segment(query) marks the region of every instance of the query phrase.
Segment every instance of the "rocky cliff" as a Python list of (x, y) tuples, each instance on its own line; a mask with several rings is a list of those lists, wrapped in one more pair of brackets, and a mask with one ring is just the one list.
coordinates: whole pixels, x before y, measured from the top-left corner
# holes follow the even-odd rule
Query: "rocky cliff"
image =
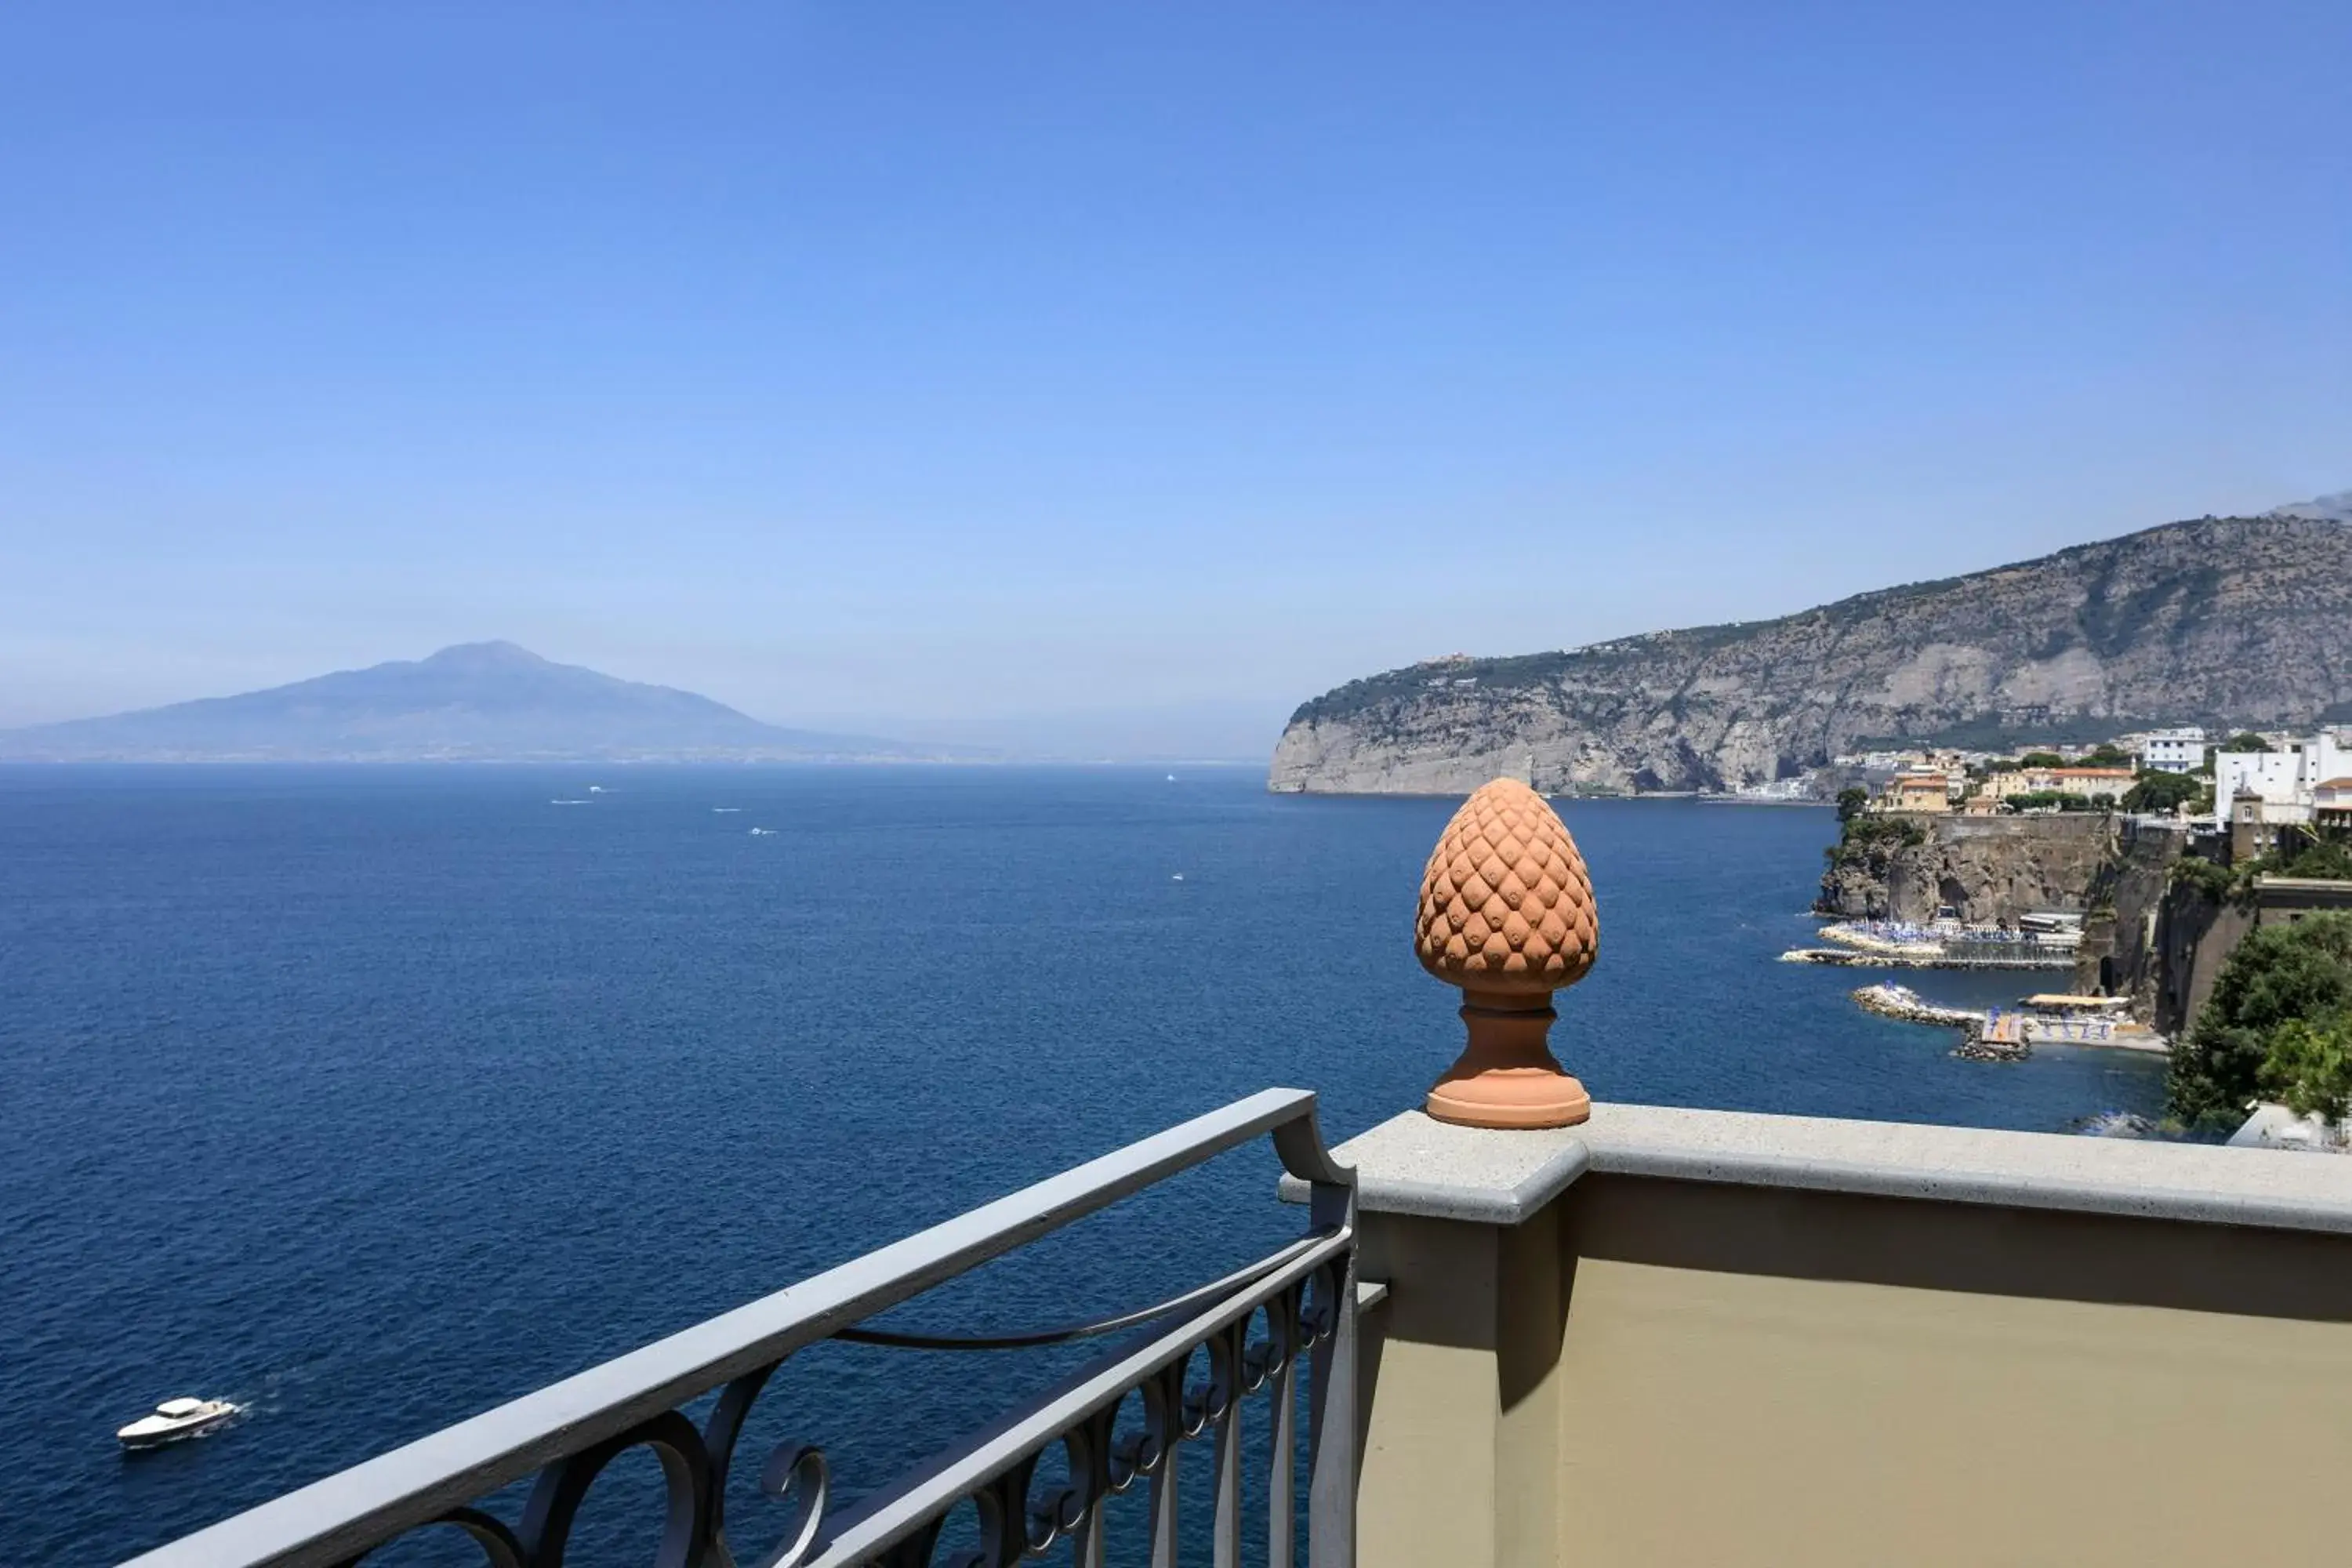
[(2088, 914), (2070, 989), (2077, 993), (2130, 996), (2134, 1016), (2146, 1023), (2157, 1019), (2165, 983), (2163, 910), (2174, 865), (2189, 849), (2190, 834), (2187, 824), (2126, 816), (2118, 818), (2113, 852), (2094, 878), (2087, 898)]
[(2273, 517), (2180, 522), (1968, 576), (1872, 593), (1777, 620), (1652, 634), (1563, 652), (1435, 661), (1350, 682), (1298, 708), (1277, 745), (1268, 782), (1274, 790), (1348, 793), (1465, 791), (1501, 773), (1522, 775), (1544, 791), (1601, 793), (1717, 788), (1791, 776), (1869, 740), (1930, 739), (1986, 743), (2106, 734), (2148, 723), (2292, 724), (2352, 719), (2352, 527), (2324, 518)]
[(1844, 917), (1922, 921), (1932, 919), (1939, 906), (1951, 906), (1969, 922), (2012, 922), (2029, 911), (2084, 910), (2112, 854), (2115, 820), (2104, 814), (2080, 813), (2012, 817), (1940, 816), (1919, 819), (1916, 842), (1882, 841), (1862, 852), (1832, 855), (1816, 907)]

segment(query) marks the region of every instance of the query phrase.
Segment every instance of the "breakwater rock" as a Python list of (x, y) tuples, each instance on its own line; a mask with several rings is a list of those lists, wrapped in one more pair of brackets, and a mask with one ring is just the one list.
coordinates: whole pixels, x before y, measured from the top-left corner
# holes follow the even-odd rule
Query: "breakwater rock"
[(1834, 948), (1801, 948), (1785, 952), (1779, 962), (1848, 967), (1997, 971), (2067, 970), (2074, 966), (2073, 957), (2056, 953), (2042, 956), (1987, 956), (1945, 952), (1932, 954), (1878, 952)]
[(1989, 1032), (1980, 1025), (1969, 1029), (1962, 1043), (1951, 1054), (1962, 1059), (1995, 1061), (2021, 1061), (2031, 1057), (2032, 1048), (2021, 1037), (2011, 1037)]
[(1978, 1011), (1946, 1006), (1928, 1002), (1908, 987), (1882, 984), (1859, 987), (1850, 994), (1862, 1008), (1875, 1015), (1903, 1021), (1936, 1026), (1965, 1027), (1983, 1022), (1983, 1015)]

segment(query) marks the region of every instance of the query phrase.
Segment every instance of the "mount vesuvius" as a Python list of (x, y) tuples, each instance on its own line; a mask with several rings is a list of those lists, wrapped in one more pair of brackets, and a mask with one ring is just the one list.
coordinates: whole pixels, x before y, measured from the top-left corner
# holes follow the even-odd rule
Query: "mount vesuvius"
[(904, 759), (942, 754), (895, 742), (778, 728), (695, 692), (615, 679), (582, 667), (553, 663), (509, 642), (488, 642), (448, 647), (421, 660), (389, 662), (262, 690), (115, 715), (0, 731), (0, 761), (719, 761)]

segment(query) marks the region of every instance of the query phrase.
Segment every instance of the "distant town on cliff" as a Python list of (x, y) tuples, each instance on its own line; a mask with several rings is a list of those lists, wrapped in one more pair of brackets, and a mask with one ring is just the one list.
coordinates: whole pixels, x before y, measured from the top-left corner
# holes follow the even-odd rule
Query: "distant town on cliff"
[(1276, 747), (1268, 784), (1277, 792), (1460, 794), (1501, 773), (1558, 795), (1795, 790), (1842, 757), (1931, 745), (1991, 753), (2024, 746), (2097, 743), (2134, 731), (2197, 724), (2210, 731), (2291, 730), (2352, 721), (2352, 495), (2336, 495), (2257, 517), (2184, 521), (1957, 578), (1890, 588), (1772, 620), (1653, 633), (1564, 651), (1493, 658), (1459, 655), (1357, 679), (1304, 703)]

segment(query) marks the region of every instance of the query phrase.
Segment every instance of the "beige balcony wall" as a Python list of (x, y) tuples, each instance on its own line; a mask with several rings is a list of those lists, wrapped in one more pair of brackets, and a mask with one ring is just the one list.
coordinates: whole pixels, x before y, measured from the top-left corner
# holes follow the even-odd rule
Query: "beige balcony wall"
[[(1534, 1568), (2101, 1564), (2352, 1560), (2352, 1235), (1988, 1200), (1980, 1191), (1960, 1202), (1844, 1191), (1835, 1172), (1794, 1185), (1570, 1171), (1516, 1224), (1435, 1216), (1428, 1209), (1501, 1187), (1442, 1186), (1426, 1123), (1367, 1137), (1363, 1269), (1391, 1289), (1366, 1320), (1360, 1556), (1366, 1568), (1433, 1564)], [(2227, 1153), (2285, 1165), (2217, 1166), (2221, 1151), (2179, 1151), (2186, 1169), (2244, 1177), (2249, 1193), (2278, 1178), (2352, 1197), (2352, 1168), (2316, 1155)], [(2158, 1150), (2092, 1150), (2085, 1140), (2033, 1140), (2051, 1160), (2086, 1161), (2092, 1181), (2168, 1168)], [(2026, 1136), (1788, 1121), (1943, 1150)], [(1657, 1127), (1723, 1126), (1717, 1113), (1610, 1110)], [(1630, 1157), (1600, 1129), (1595, 1159)], [(1507, 1169), (1500, 1185), (1532, 1178), (1528, 1160)]]
[(1366, 1222), (1362, 1274), (1391, 1285), (1391, 1295), (1362, 1325), (1360, 1407), (1365, 1426), (1359, 1493), (1360, 1562), (1463, 1565), (1549, 1563), (1559, 1537), (1565, 1421), (1559, 1395), (1562, 1260), (1556, 1204), (1521, 1226), (1505, 1226), (1402, 1215), (1379, 1215)]
[(2352, 1541), (2344, 1482), (2352, 1468), (2352, 1242), (2301, 1233), (1593, 1175), (1566, 1194), (1567, 1325), (1560, 1367), (1562, 1563), (1583, 1564), (2136, 1564), (2245, 1559), (2343, 1561)]

